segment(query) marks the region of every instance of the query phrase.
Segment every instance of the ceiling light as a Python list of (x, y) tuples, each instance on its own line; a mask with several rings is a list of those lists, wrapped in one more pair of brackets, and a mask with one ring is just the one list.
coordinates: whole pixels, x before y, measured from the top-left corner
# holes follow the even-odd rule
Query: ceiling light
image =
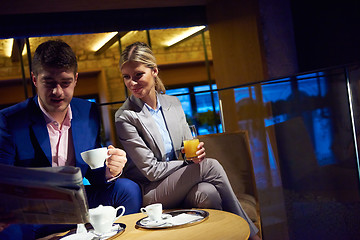
[(131, 31), (127, 33), (127, 34), (123, 36), (121, 40), (124, 41), (128, 41), (129, 39), (128, 38), (134, 37), (138, 32), (136, 29), (135, 31)]
[(5, 56), (10, 57), (12, 53), (13, 43), (13, 39), (5, 39), (1, 41), (4, 41), (3, 45), (4, 47), (4, 52)]
[(123, 36), (124, 36), (129, 32), (119, 32), (115, 35), (105, 43), (93, 54), (98, 55), (99, 55), (103, 53), (108, 49), (114, 45), (114, 44), (119, 42)]
[(112, 33), (107, 33), (104, 38), (103, 38), (93, 45), (92, 50), (96, 52), (97, 51), (106, 43), (111, 39), (117, 34), (119, 33), (117, 32), (110, 32)]
[(169, 47), (187, 38), (188, 37), (197, 33), (205, 28), (205, 26), (198, 26), (196, 27), (192, 27), (182, 33), (178, 35), (172, 39), (166, 42), (165, 45), (167, 47)]
[(26, 45), (25, 43), (22, 53), (22, 56), (25, 56), (27, 54), (27, 50)]

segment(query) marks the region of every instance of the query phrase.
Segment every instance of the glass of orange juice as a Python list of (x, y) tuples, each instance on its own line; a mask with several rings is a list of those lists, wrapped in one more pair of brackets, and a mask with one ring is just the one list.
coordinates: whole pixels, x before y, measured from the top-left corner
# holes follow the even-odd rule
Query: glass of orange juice
[(192, 137), (190, 139), (186, 139), (183, 141), (185, 154), (187, 160), (193, 160), (197, 158), (197, 157), (196, 153), (198, 149), (197, 148), (199, 144), (199, 139), (197, 138), (197, 134), (195, 125), (191, 125), (190, 128), (191, 133)]

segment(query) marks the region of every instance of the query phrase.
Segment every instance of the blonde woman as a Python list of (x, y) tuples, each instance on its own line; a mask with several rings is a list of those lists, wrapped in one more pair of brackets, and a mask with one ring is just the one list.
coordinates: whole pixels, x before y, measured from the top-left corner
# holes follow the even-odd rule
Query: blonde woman
[(143, 206), (161, 201), (165, 208), (207, 208), (218, 209), (231, 212), (241, 216), (250, 224), (250, 239), (260, 239), (256, 234), (258, 230), (243, 210), (232, 189), (226, 174), (224, 170), (217, 160), (206, 158), (204, 143), (200, 142), (197, 153), (198, 158), (191, 162), (182, 159), (182, 142), (185, 137), (191, 135), (181, 104), (177, 97), (166, 95), (164, 86), (158, 75), (159, 71), (153, 54), (149, 46), (141, 42), (136, 42), (126, 47), (120, 58), (120, 69), (125, 85), (132, 94), (116, 113), (115, 118), (118, 137), (127, 154), (128, 166), (124, 171), (124, 175), (136, 182), (141, 186), (143, 194)]

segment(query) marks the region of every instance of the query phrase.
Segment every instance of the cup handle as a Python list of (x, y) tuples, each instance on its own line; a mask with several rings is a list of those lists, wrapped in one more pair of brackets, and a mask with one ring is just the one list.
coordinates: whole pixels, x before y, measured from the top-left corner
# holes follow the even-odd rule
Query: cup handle
[(145, 208), (141, 208), (140, 210), (141, 212), (146, 214), (146, 209)]
[(114, 222), (118, 220), (120, 217), (124, 215), (125, 211), (125, 207), (124, 206), (120, 206), (116, 208), (116, 212), (120, 209), (122, 209), (121, 215), (120, 213), (114, 220)]

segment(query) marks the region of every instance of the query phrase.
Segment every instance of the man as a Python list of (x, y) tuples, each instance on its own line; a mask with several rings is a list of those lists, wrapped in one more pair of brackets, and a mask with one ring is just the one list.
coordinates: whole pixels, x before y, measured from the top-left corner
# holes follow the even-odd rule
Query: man
[[(87, 178), (91, 185), (85, 186), (90, 209), (100, 204), (105, 205), (111, 205), (115, 207), (122, 205), (126, 207), (126, 214), (138, 212), (142, 203), (140, 187), (129, 179), (119, 178), (126, 162), (126, 153), (122, 150), (109, 145), (108, 150), (110, 157), (106, 159), (104, 167), (92, 170), (81, 158), (80, 153), (86, 150), (100, 147), (100, 120), (96, 105), (85, 100), (72, 97), (78, 78), (76, 57), (70, 46), (61, 40), (50, 40), (39, 45), (34, 54), (32, 66), (33, 71), (31, 75), (33, 83), (37, 89), (37, 95), (11, 107), (0, 111), (0, 163), (24, 167), (75, 166), (80, 168), (83, 176)], [(75, 226), (51, 225), (10, 225), (0, 232), (0, 239), (8, 237), (12, 239), (29, 239), (42, 237), (56, 231), (63, 231)]]

